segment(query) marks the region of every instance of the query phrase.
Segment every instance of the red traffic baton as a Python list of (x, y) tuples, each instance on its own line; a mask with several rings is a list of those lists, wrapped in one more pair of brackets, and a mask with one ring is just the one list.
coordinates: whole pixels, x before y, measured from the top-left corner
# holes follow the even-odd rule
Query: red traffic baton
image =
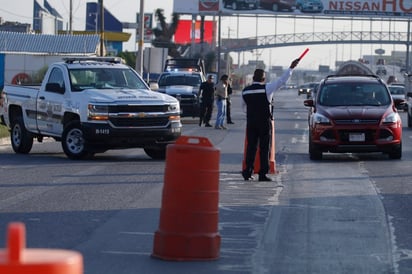
[(309, 50), (309, 48), (306, 48), (299, 57), (298, 60), (300, 60), (306, 55)]

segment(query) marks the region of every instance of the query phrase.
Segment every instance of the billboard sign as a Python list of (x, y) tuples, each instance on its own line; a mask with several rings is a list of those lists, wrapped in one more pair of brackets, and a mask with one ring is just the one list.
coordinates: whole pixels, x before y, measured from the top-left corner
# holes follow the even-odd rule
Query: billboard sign
[[(145, 13), (144, 16), (144, 42), (146, 43), (151, 42), (153, 34), (152, 26), (153, 24), (153, 14), (149, 13)], [(138, 42), (139, 34), (139, 28), (137, 28), (136, 31), (136, 42)], [(136, 16), (136, 22), (138, 26), (140, 21), (139, 17), (139, 13), (137, 13)]]
[[(191, 43), (192, 39), (192, 20), (179, 20), (178, 27), (174, 36), (174, 41), (178, 44), (186, 44)], [(212, 45), (213, 41), (213, 31), (215, 22), (206, 20), (204, 23), (203, 41)], [(194, 39), (195, 43), (201, 43), (201, 23), (198, 19), (194, 25), (195, 29), (194, 33), (195, 35)]]
[(408, 0), (235, 0), (196, 0), (192, 1), (182, 0), (174, 0), (174, 12), (180, 14), (197, 14), (216, 15), (220, 13), (224, 15), (249, 14), (271, 14), (278, 15), (283, 14), (287, 15), (336, 16), (348, 16), (352, 17), (356, 16), (363, 17), (379, 16), (382, 17), (412, 17), (412, 1)]
[(199, 12), (215, 12), (219, 11), (219, 0), (199, 0)]

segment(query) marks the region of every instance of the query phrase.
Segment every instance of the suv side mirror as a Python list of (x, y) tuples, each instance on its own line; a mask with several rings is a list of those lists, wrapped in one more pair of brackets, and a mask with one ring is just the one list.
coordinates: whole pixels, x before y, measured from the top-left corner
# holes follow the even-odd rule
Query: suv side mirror
[(314, 105), (314, 100), (312, 99), (306, 99), (308, 100), (304, 100), (304, 102), (303, 102), (306, 107), (313, 107)]

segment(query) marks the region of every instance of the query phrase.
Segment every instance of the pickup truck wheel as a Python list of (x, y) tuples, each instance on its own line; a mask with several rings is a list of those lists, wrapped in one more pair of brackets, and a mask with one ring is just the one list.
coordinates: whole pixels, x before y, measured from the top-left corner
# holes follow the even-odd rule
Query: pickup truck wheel
[(158, 160), (164, 160), (166, 157), (166, 146), (162, 147), (156, 148), (144, 148), (145, 153), (150, 157), (153, 159)]
[(22, 117), (17, 117), (12, 123), (12, 127), (10, 136), (11, 140), (12, 147), (15, 152), (25, 154), (29, 153), (33, 145), (33, 135), (29, 132), (26, 129)]
[(61, 140), (63, 150), (66, 155), (71, 159), (77, 160), (78, 159), (83, 159), (89, 157), (90, 153), (87, 151), (85, 141), (83, 137), (83, 132), (81, 128), (80, 123), (76, 122), (68, 124), (65, 128), (63, 132), (62, 141)]

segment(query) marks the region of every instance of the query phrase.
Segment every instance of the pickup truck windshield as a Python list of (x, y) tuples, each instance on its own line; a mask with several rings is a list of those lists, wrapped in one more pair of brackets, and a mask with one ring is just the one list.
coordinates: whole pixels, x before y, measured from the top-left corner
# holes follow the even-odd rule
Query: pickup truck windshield
[(83, 68), (79, 69), (70, 69), (69, 72), (72, 90), (73, 91), (82, 91), (86, 89), (117, 89), (121, 88), (132, 89), (149, 89), (145, 82), (141, 79), (130, 69), (119, 69), (97, 68)]
[(171, 86), (184, 85), (188, 86), (199, 87), (201, 83), (201, 79), (199, 75), (195, 74), (176, 74), (170, 73), (172, 74), (163, 74), (160, 78), (158, 82), (159, 87), (160, 86)]

